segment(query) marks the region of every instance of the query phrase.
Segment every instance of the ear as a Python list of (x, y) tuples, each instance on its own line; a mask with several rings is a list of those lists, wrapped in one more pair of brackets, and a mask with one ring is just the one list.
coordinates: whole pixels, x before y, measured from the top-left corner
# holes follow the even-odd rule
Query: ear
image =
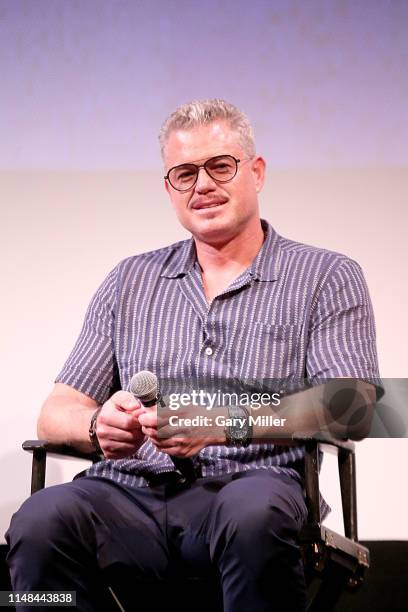
[(164, 183), (165, 189), (168, 195), (170, 196), (170, 189), (168, 181), (165, 179), (164, 178)]
[(256, 190), (258, 194), (264, 185), (266, 168), (266, 164), (265, 160), (261, 156), (257, 156), (252, 163), (251, 169), (254, 179)]

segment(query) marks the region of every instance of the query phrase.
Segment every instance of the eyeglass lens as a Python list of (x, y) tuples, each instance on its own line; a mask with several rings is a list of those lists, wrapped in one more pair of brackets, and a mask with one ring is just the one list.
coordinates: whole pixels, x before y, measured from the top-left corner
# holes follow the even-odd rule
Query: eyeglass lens
[[(237, 162), (233, 156), (217, 156), (207, 160), (203, 166), (208, 175), (215, 180), (219, 182), (226, 182), (232, 179), (235, 175), (237, 171)], [(197, 180), (199, 169), (201, 167), (194, 164), (184, 164), (173, 168), (169, 171), (168, 180), (175, 189), (182, 190), (186, 190), (192, 187)]]

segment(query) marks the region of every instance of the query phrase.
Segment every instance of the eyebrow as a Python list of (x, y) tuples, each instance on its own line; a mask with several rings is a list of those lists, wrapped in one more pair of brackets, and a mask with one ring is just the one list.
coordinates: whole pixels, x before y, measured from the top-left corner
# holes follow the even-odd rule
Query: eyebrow
[(197, 160), (185, 162), (180, 163), (170, 167), (170, 169), (175, 167), (194, 164), (195, 165), (199, 164), (200, 162), (204, 162), (209, 160), (213, 158), (226, 156), (235, 157), (237, 157), (231, 153), (221, 153), (219, 154), (213, 155), (209, 157), (202, 158)]

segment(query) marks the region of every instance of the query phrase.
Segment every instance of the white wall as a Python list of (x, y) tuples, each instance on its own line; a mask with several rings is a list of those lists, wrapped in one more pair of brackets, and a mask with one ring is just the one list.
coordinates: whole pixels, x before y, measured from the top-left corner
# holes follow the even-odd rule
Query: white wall
[[(3, 435), (0, 456), (1, 466), (0, 534), (4, 533), (12, 514), (29, 494), (30, 458), (20, 448), (22, 440), (36, 436), (36, 419), (40, 407), (77, 336), (88, 301), (105, 274), (122, 258), (184, 238), (186, 234), (179, 226), (165, 195), (159, 173), (37, 173), (12, 172), (0, 174), (2, 274), (1, 327), (2, 346), (1, 363), (3, 399), (0, 419)], [(407, 226), (408, 183), (406, 169), (384, 168), (367, 169), (271, 171), (262, 198), (262, 213), (280, 233), (301, 241), (343, 252), (362, 264), (369, 285), (376, 315), (381, 373), (385, 377), (407, 377), (406, 347), (408, 343), (406, 319), (407, 292), (405, 267), (408, 253), (405, 231)], [(408, 539), (407, 513), (408, 501), (403, 471), (408, 459), (408, 439), (370, 439), (359, 444), (357, 454), (360, 536), (367, 539)], [(338, 507), (338, 491), (333, 482), (333, 466), (328, 458), (323, 469), (323, 493), (333, 508)], [(83, 464), (51, 461), (48, 483), (70, 478)], [(340, 515), (334, 510), (326, 523), (340, 530)]]

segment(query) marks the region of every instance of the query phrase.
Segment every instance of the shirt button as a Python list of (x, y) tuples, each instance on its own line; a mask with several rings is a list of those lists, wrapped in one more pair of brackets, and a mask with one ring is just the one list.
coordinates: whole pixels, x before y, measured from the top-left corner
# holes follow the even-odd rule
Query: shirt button
[(211, 347), (207, 347), (205, 350), (205, 354), (209, 356), (211, 356), (213, 353), (213, 349)]

